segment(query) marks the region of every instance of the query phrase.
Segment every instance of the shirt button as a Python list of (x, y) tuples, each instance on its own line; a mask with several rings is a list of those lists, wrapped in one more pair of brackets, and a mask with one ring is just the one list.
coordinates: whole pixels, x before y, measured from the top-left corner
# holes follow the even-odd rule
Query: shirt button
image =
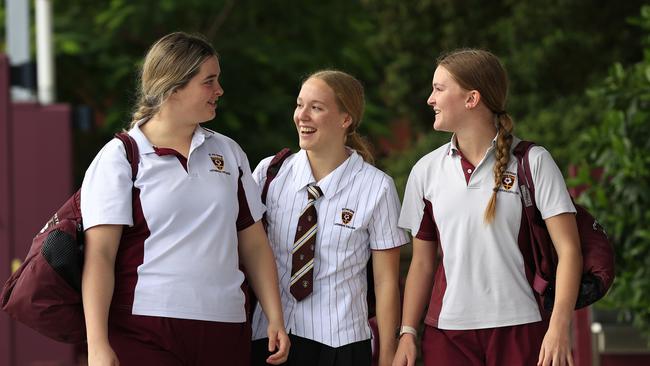
[(472, 169), (467, 169), (467, 173), (470, 174), (472, 173)]

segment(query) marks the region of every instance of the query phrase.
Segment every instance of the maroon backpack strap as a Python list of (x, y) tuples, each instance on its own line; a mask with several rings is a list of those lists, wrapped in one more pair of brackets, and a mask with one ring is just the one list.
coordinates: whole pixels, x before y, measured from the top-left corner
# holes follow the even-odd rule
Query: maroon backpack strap
[(537, 208), (535, 201), (535, 189), (529, 162), (529, 154), (530, 150), (535, 144), (530, 141), (520, 141), (513, 151), (513, 155), (517, 158), (517, 173), (519, 184), (523, 213), (526, 217), (526, 221), (528, 225), (530, 233), (532, 253), (535, 264), (535, 274), (532, 286), (538, 294), (543, 294), (547, 289), (549, 282), (541, 272), (541, 268), (547, 268), (548, 263), (544, 263), (545, 259), (544, 253), (548, 252), (550, 248), (544, 248), (540, 246), (551, 244), (541, 237), (540, 230), (546, 230)]
[(271, 182), (277, 175), (284, 161), (293, 152), (288, 148), (284, 148), (277, 153), (271, 161), (267, 169), (266, 178), (262, 191), (261, 196), (262, 203), (266, 205), (266, 199), (269, 187)]
[(132, 174), (132, 181), (135, 181), (138, 172), (139, 156), (139, 150), (136, 141), (127, 133), (125, 132), (115, 133), (115, 138), (118, 138), (123, 143), (126, 150), (126, 155), (127, 159), (131, 166)]

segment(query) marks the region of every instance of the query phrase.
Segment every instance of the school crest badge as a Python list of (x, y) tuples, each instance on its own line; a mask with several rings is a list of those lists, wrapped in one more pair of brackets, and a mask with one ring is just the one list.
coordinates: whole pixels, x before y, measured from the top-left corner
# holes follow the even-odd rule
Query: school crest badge
[(341, 212), (341, 219), (344, 225), (345, 223), (345, 225), (349, 224), (352, 220), (354, 213), (354, 211), (346, 208), (343, 208)]
[(224, 161), (223, 156), (214, 154), (215, 155), (211, 155), (210, 157), (217, 171), (223, 171), (224, 169), (225, 164)]
[(516, 178), (516, 176), (515, 175), (508, 172), (507, 172), (503, 174), (501, 184), (502, 182), (502, 186), (507, 190), (510, 190), (513, 186), (515, 182)]

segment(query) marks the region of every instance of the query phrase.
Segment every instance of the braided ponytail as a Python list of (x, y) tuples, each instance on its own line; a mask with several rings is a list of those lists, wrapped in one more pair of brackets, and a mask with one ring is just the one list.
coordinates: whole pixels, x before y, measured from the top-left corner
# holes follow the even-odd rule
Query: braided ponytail
[(497, 131), (498, 133), (495, 152), (494, 179), (495, 186), (494, 184), (493, 192), (484, 213), (484, 221), (487, 223), (491, 223), (494, 219), (496, 211), (497, 195), (498, 191), (502, 184), (503, 175), (508, 165), (510, 158), (510, 150), (513, 138), (512, 133), (514, 127), (511, 117), (507, 114), (498, 113), (496, 117), (497, 121)]

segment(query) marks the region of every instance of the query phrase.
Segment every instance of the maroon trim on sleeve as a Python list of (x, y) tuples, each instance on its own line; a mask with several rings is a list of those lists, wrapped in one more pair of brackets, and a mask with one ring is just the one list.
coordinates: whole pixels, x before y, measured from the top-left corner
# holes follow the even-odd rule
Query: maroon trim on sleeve
[(427, 199), (423, 199), (425, 206), (423, 210), (423, 215), (421, 223), (418, 231), (415, 237), (421, 240), (428, 241), (438, 241), (437, 228), (433, 215), (431, 202)]
[(115, 284), (112, 301), (112, 307), (131, 309), (134, 301), (134, 293), (138, 278), (137, 268), (144, 262), (144, 242), (151, 235), (143, 211), (140, 198), (140, 190), (134, 187), (132, 190), (133, 200), (132, 210), (133, 218), (133, 226), (124, 226), (116, 257), (115, 272)]
[(242, 181), (242, 177), (243, 173), (240, 167), (239, 169), (238, 190), (237, 194), (239, 206), (239, 211), (236, 223), (237, 231), (241, 231), (247, 228), (255, 223), (250, 211)]
[(425, 319), (425, 324), (436, 327), (438, 327), (439, 319), (447, 284), (443, 258), (444, 254), (441, 245), (437, 245), (436, 248), (438, 256), (437, 261), (438, 264), (434, 278), (434, 282), (427, 313)]
[(172, 155), (177, 157), (179, 161), (187, 173), (187, 158), (177, 151), (173, 149), (169, 148), (160, 148), (153, 146), (154, 150), (157, 155), (160, 156)]

